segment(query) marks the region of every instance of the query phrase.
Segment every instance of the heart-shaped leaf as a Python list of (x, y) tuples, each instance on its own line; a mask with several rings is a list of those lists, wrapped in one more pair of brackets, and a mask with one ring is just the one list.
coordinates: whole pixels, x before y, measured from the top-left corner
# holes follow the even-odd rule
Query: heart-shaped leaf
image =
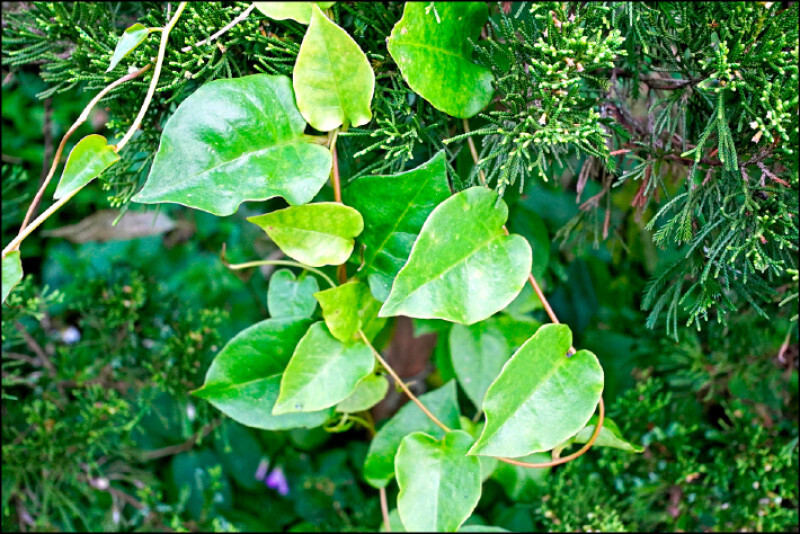
[(351, 281), (345, 284), (316, 293), (314, 297), (319, 301), (325, 322), (333, 336), (344, 343), (351, 340), (357, 335), (358, 330), (375, 318), (380, 307), (380, 303), (373, 298), (367, 285), (357, 281)]
[(92, 134), (80, 140), (71, 151), (54, 195), (54, 199), (60, 199), (83, 187), (97, 177), (106, 169), (120, 159), (116, 152), (115, 147), (108, 145), (106, 138), (100, 135)]
[(270, 430), (280, 430), (298, 427), (313, 427), (324, 424), (333, 410), (325, 410), (316, 412), (273, 415), (272, 410), (278, 397), (281, 377), (295, 347), (306, 332), (312, 321), (308, 319), (289, 318), (285, 319), (270, 319), (257, 323), (241, 332), (226, 344), (211, 364), (206, 376), (205, 385), (192, 393), (207, 400), (227, 415), (243, 425)]
[(147, 37), (151, 30), (140, 23), (136, 23), (126, 29), (118, 41), (112, 56), (109, 67), (106, 72), (110, 72), (118, 65), (120, 61), (138, 47)]
[(393, 280), (407, 260), (414, 243), (426, 219), (436, 206), (450, 196), (444, 151), (440, 151), (427, 162), (412, 170), (395, 175), (385, 176), (364, 176), (354, 181), (342, 191), (345, 204), (355, 207), (362, 215), (365, 222), (365, 229), (358, 239), (359, 244), (364, 246), (363, 267), (359, 269), (358, 277), (366, 279), (375, 298), (382, 302), (388, 297)]
[(286, 255), (309, 266), (338, 265), (344, 263), (353, 251), (354, 239), (363, 229), (363, 219), (356, 209), (334, 202), (325, 202), (291, 207), (258, 216), (250, 217), (247, 220), (261, 227)]
[(280, 269), (272, 274), (269, 281), (269, 286), (267, 294), (267, 301), (269, 313), (273, 317), (291, 317), (304, 318), (311, 317), (316, 309), (317, 303), (313, 295), (319, 290), (318, 281), (311, 275), (302, 275), (298, 280), (293, 272), (287, 269)]
[(513, 339), (507, 339), (502, 323), (492, 318), (470, 326), (455, 324), (451, 329), (449, 335), (449, 345), (452, 364), (459, 383), (467, 395), (476, 407), (480, 407), (488, 387), (498, 376), (503, 366), (510, 357), (515, 347), (513, 337), (522, 333), (526, 339), (535, 333), (538, 323), (529, 323), (515, 322), (518, 332), (508, 332)]
[[(364, 477), (369, 484), (377, 488), (386, 487), (394, 476), (394, 458), (403, 438), (410, 433), (419, 431), (438, 438), (443, 437), (445, 433), (423, 413), (415, 403), (409, 402), (402, 407), (387, 423), (380, 428), (371, 442), (364, 465)], [(450, 381), (443, 386), (419, 397), (422, 404), (449, 428), (458, 428), (459, 420), (459, 411), (456, 395), (455, 381)]]
[(341, 28), (327, 18), (317, 6), (312, 6), (311, 22), (302, 42), (293, 72), (293, 85), (299, 110), (308, 123), (318, 131), (330, 131), (345, 123), (355, 126), (366, 124), (372, 117), (370, 108), (375, 82), (374, 74), (366, 56), (355, 41)]
[(4, 302), (12, 290), (21, 280), (23, 276), (23, 272), (21, 262), (19, 250), (14, 250), (9, 252), (6, 256), (2, 258), (2, 299), (0, 303)]
[(328, 9), (336, 2), (300, 2), (286, 1), (284, 2), (254, 2), (255, 7), (265, 15), (274, 20), (280, 20), (291, 19), (303, 24), (309, 24), (311, 19), (312, 7), (315, 3), (321, 9)]
[[(605, 417), (599, 434), (593, 445), (595, 447), (607, 447), (619, 449), (628, 452), (641, 453), (645, 450), (643, 446), (632, 443), (624, 438), (618, 426), (612, 419)], [(569, 445), (575, 443), (580, 444), (587, 443), (594, 432), (598, 418), (595, 414), (589, 421), (586, 426), (582, 429), (574, 436), (553, 449), (559, 452)]]
[(390, 294), (378, 316), (403, 315), (420, 318), (438, 318), (465, 324), (471, 324), (485, 319), (509, 304), (523, 287), (531, 268), (531, 249), (526, 240), (519, 235), (505, 235), (502, 228), (508, 213), (507, 207), (495, 192), (484, 187), (476, 186), (450, 197), (433, 210), (424, 224), (410, 254), (408, 261), (396, 277)]
[(473, 116), (488, 105), (493, 95), (493, 75), (489, 69), (472, 62), (473, 46), (470, 41), (476, 42), (481, 28), (487, 21), (488, 10), (484, 2), (406, 2), (403, 16), (393, 29), (388, 41), (388, 50), (410, 87), (436, 108), (455, 117), (466, 118)]
[(398, 509), (403, 524), (407, 531), (434, 532), (455, 532), (471, 514), (480, 499), (481, 491), (481, 469), (479, 459), (465, 455), (474, 440), (464, 431), (456, 430), (448, 433), (440, 440), (421, 432), (412, 433), (402, 440), (395, 459), (395, 469), (399, 488)]
[(166, 123), (152, 167), (145, 186), (132, 200), (143, 203), (174, 202), (222, 216), (234, 213), (242, 202), (281, 196), (294, 206), (310, 202), (327, 180), (332, 164), (331, 153), (324, 147), (307, 140), (304, 131), (306, 124), (296, 106), (290, 80), (284, 76), (257, 74), (233, 79), (216, 80), (204, 84), (184, 101)]
[(382, 375), (370, 374), (358, 383), (355, 391), (348, 397), (339, 403), (335, 409), (338, 412), (352, 413), (367, 410), (375, 405), (385, 397), (388, 391), (389, 385), (388, 380)]
[(484, 398), (483, 409), (486, 415), (486, 424), (480, 438), (470, 450), (470, 454), (497, 456), (518, 457), (551, 449), (583, 428), (598, 404), (603, 388), (603, 371), (595, 355), (583, 349), (569, 358), (565, 355), (572, 342), (572, 333), (566, 325), (548, 324), (540, 328), (508, 361), (497, 378), (490, 386)]
[(355, 390), (358, 383), (374, 370), (374, 359), (371, 349), (361, 341), (345, 344), (340, 342), (333, 337), (323, 322), (317, 322), (311, 326), (305, 336), (299, 341), (292, 357), (285, 369), (280, 385), (280, 393), (272, 413), (277, 415), (295, 412), (311, 412), (331, 407), (350, 396)]

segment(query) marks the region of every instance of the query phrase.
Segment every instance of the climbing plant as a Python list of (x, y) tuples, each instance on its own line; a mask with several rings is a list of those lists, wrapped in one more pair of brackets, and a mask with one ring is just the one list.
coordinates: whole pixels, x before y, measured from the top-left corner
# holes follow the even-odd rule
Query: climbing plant
[[(204, 82), (174, 108), (163, 125), (145, 182), (130, 200), (140, 204), (175, 203), (225, 218), (245, 203), (281, 198), (287, 205), (247, 219), (264, 231), (286, 257), (225, 265), (236, 270), (276, 264), (267, 295), (270, 317), (243, 330), (221, 347), (195, 395), (243, 425), (268, 430), (323, 427), (333, 433), (364, 426), (372, 435), (363, 476), (380, 493), (385, 529), (392, 530), (390, 506), (408, 531), (491, 531), (491, 527), (464, 526), (481, 498), (482, 484), (501, 464), (534, 470), (574, 461), (595, 445), (641, 453), (604, 414), (604, 371), (593, 352), (575, 349), (571, 329), (559, 321), (540, 287), (542, 253), (509, 223), (508, 187), (547, 174), (549, 168), (582, 156), (580, 195), (593, 165), (602, 166), (603, 188), (593, 199), (595, 209), (613, 185), (642, 180), (632, 205), (642, 209), (663, 184), (658, 170), (667, 160), (691, 164), (686, 189), (661, 208), (651, 225), (674, 209), (681, 213), (656, 231), (656, 241), (684, 244), (698, 282), (682, 298), (679, 284), (667, 287), (680, 261), (667, 268), (650, 286), (645, 305), (677, 318), (677, 301), (691, 297), (690, 322), (718, 306), (734, 309), (725, 290), (737, 290), (759, 310), (747, 283), (768, 287), (759, 272), (778, 278), (796, 275), (797, 225), (787, 191), (797, 187), (796, 166), (779, 169), (777, 158), (796, 151), (797, 96), (785, 103), (783, 82), (750, 73), (747, 53), (771, 59), (776, 53), (797, 56), (797, 43), (729, 45), (734, 38), (721, 30), (712, 53), (695, 58), (687, 12), (667, 25), (665, 8), (563, 3), (501, 5), (491, 23), (485, 2), (408, 2), (390, 25), (378, 19), (347, 32), (342, 19), (369, 20), (371, 14), (331, 2), (253, 2), (207, 42), (258, 16), (290, 25), (300, 41), (289, 47), (292, 69), (231, 76)], [(99, 92), (63, 138), (48, 173), (16, 237), (2, 250), (3, 301), (23, 277), (21, 244), (46, 219), (109, 168), (119, 164), (124, 147), (136, 139), (159, 86), (174, 28), (179, 28), (187, 6), (180, 3), (161, 28), (134, 23), (119, 38), (104, 67), (130, 69)], [(418, 397), (380, 353), (393, 335), (398, 315), (435, 325), (448, 324), (454, 379)], [(149, 72), (152, 76), (136, 116), (118, 141), (90, 134), (70, 151), (50, 207), (34, 219), (34, 208), (54, 175), (68, 138), (110, 92)], [(687, 78), (644, 78), (656, 90), (688, 90), (651, 103), (656, 125), (641, 126), (619, 109), (619, 95), (609, 94), (619, 66), (633, 59), (667, 63)], [(387, 395), (392, 383), (412, 400), (377, 429), (368, 412)], [(512, 309), (528, 284), (552, 323), (543, 325), (519, 319)], [(787, 8), (772, 22), (765, 7), (746, 11), (777, 41)], [(736, 147), (727, 116), (754, 132), (753, 147)], [(713, 111), (708, 123), (699, 125), (685, 113), (692, 97)], [(650, 25), (665, 41), (655, 51), (632, 45)], [(158, 50), (142, 67), (129, 60), (158, 35)], [(744, 210), (759, 214), (748, 225), (732, 220)], [(460, 388), (474, 409), (463, 414), (456, 396)], [(774, 67), (796, 85), (798, 68)], [(343, 179), (339, 150), (347, 150), (348, 182)], [(397, 482), (397, 503), (388, 503), (386, 488)], [(735, 96), (763, 88), (759, 101)], [(695, 145), (686, 143), (692, 128), (702, 131)], [(411, 137), (426, 147), (419, 151), (405, 142)], [(712, 269), (722, 279), (714, 285), (707, 279)], [(705, 152), (712, 136), (718, 141), (711, 154)], [(384, 41), (364, 37), (369, 32), (380, 33)], [(606, 206), (605, 234), (612, 211)], [(777, 174), (794, 171), (788, 182)]]

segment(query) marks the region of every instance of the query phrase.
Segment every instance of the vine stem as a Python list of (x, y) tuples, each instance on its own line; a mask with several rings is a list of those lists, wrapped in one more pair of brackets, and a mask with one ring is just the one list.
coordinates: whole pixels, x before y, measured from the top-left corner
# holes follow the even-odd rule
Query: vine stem
[(332, 279), (328, 277), (325, 273), (317, 269), (301, 263), (289, 260), (260, 260), (236, 264), (230, 264), (224, 261), (224, 258), (223, 261), (228, 268), (235, 270), (245, 269), (265, 265), (275, 265), (296, 267), (304, 269), (314, 273), (321, 277), (332, 287), (336, 286)]
[(188, 2), (181, 2), (176, 10), (175, 14), (169, 22), (163, 29), (156, 63), (151, 83), (143, 103), (138, 114), (130, 128), (123, 137), (117, 144), (117, 152), (119, 152), (130, 140), (140, 125), (148, 109), (156, 88), (160, 75), (166, 50), (169, 34), (174, 26), (177, 22), (186, 6)]
[(202, 45), (210, 43), (228, 31), (248, 16), (252, 12), (256, 5), (253, 3), (243, 12), (229, 23), (214, 34), (198, 42), (193, 45), (189, 45), (181, 49), (181, 52), (186, 53), (190, 52), (193, 47), (196, 48)]
[[(112, 90), (125, 82), (140, 76), (153, 66), (148, 64), (148, 65), (137, 71), (128, 74), (111, 83), (97, 94), (84, 109), (80, 115), (63, 136), (54, 156), (50, 169), (31, 204), (28, 209), (24, 219), (20, 228), (20, 234), (25, 230), (36, 208), (40, 202), (45, 190), (54, 176), (67, 142), (70, 137), (88, 118), (89, 114), (99, 101)], [(7, 255), (7, 251), (14, 250), (16, 246), (13, 248), (8, 248), (3, 250), (3, 256)]]
[(375, 357), (378, 361), (387, 371), (410, 399), (424, 412), (427, 417), (443, 430), (446, 432), (450, 432), (451, 430), (426, 408), (422, 402), (414, 395), (395, 371), (383, 358), (366, 337), (362, 330), (359, 330), (358, 333), (362, 339), (372, 351)]
[[(337, 203), (343, 204), (341, 192), (341, 187), (336, 147), (336, 143), (338, 139), (339, 127), (338, 129), (333, 130), (330, 136), (330, 149), (332, 160), (331, 180), (334, 192), (334, 198)], [(344, 284), (347, 280), (347, 272), (345, 264), (342, 264), (337, 267), (337, 277), (340, 284)]]
[(385, 532), (392, 532), (389, 518), (389, 514), (387, 498), (386, 488), (384, 487), (379, 488), (380, 502), (381, 511), (383, 519), (384, 526)]
[(9, 252), (17, 250), (24, 239), (29, 235), (62, 206), (78, 193), (83, 188), (79, 188), (60, 199), (52, 205), (44, 212), (20, 232), (2, 251), (2, 257), (5, 258)]

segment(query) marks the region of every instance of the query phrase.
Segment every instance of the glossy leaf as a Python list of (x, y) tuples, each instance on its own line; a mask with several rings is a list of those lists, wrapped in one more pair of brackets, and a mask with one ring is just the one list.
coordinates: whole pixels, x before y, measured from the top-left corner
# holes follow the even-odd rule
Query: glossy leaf
[(335, 409), (338, 412), (352, 413), (367, 410), (374, 406), (386, 396), (389, 386), (388, 380), (382, 375), (370, 374), (358, 383), (355, 391), (350, 396), (339, 403)]
[(317, 322), (311, 326), (306, 334), (299, 342), (283, 374), (280, 385), (280, 393), (272, 413), (276, 415), (297, 412), (312, 412), (331, 407), (350, 396), (356, 389), (357, 384), (374, 370), (374, 357), (370, 348), (362, 341), (345, 344), (340, 342), (333, 337), (323, 322)]
[(356, 209), (334, 202), (324, 202), (291, 207), (258, 216), (250, 217), (247, 220), (261, 227), (286, 255), (309, 266), (338, 265), (344, 263), (352, 252), (355, 238), (363, 229), (363, 219)]
[(472, 448), (470, 454), (513, 457), (518, 457), (551, 449), (579, 431), (591, 417), (599, 401), (603, 387), (603, 371), (595, 355), (583, 349), (567, 359), (566, 354), (572, 342), (572, 333), (566, 325), (548, 324), (540, 328), (506, 363), (497, 379), (490, 386), (483, 401), (483, 409), (486, 415), (486, 424), (480, 438)]
[(495, 192), (484, 187), (476, 186), (450, 197), (433, 210), (424, 224), (410, 254), (408, 261), (396, 277), (390, 294), (380, 311), (379, 316), (403, 315), (420, 318), (438, 318), (465, 324), (471, 324), (485, 319), (509, 304), (520, 291), (525, 283), (531, 267), (531, 250), (526, 240), (518, 235), (505, 235), (502, 228), (508, 213), (506, 205)]
[(349, 341), (356, 337), (358, 330), (375, 318), (380, 307), (380, 303), (373, 298), (367, 285), (358, 281), (352, 281), (339, 286), (315, 293), (314, 297), (318, 300), (321, 306), (324, 320), (332, 335), (337, 339), (343, 342)]
[(465, 525), (458, 529), (458, 532), (492, 532), (498, 533), (512, 532), (501, 527), (486, 525)]
[(12, 289), (22, 280), (23, 274), (20, 253), (17, 249), (9, 252), (6, 256), (2, 258), (2, 300), (0, 303), (5, 302)]
[(267, 294), (268, 309), (271, 317), (311, 317), (316, 309), (317, 303), (313, 295), (320, 289), (316, 278), (309, 275), (303, 275), (298, 279), (293, 272), (287, 269), (280, 269), (272, 274), (269, 280), (269, 286)]
[[(475, 422), (463, 415), (459, 417), (461, 429), (467, 432), (472, 436), (473, 440), (477, 439), (480, 434), (485, 423), (483, 421)], [(481, 466), (481, 480), (484, 481), (491, 477), (495, 470), (499, 462), (496, 457), (478, 456)]]
[(294, 206), (310, 202), (326, 181), (331, 170), (332, 160), (329, 150), (318, 144), (308, 142), (304, 132), (306, 125), (296, 106), (290, 79), (284, 76), (257, 74), (232, 79), (216, 80), (204, 84), (184, 101), (166, 122), (158, 150), (145, 186), (133, 199), (139, 203), (174, 202), (222, 216), (234, 213), (242, 202), (281, 196)]
[(488, 105), (493, 95), (492, 83), (494, 78), (490, 70), (473, 62), (473, 42), (477, 42), (481, 28), (487, 22), (488, 10), (484, 2), (406, 2), (402, 19), (394, 26), (388, 41), (388, 49), (409, 86), (437, 109), (456, 117), (467, 118), (476, 114)]
[(317, 427), (327, 420), (332, 410), (281, 415), (273, 415), (272, 410), (278, 397), (281, 377), (295, 347), (306, 332), (312, 321), (308, 319), (289, 318), (285, 319), (270, 319), (257, 323), (241, 332), (226, 344), (211, 364), (206, 376), (205, 385), (192, 393), (207, 400), (231, 418), (244, 425), (269, 430), (280, 430), (298, 427)]
[(408, 531), (455, 532), (471, 514), (480, 499), (481, 491), (481, 468), (478, 458), (465, 455), (474, 440), (469, 434), (460, 430), (449, 432), (440, 440), (421, 432), (411, 433), (402, 440), (395, 459), (395, 469), (399, 488), (398, 509), (403, 524)]
[(308, 123), (318, 131), (330, 131), (344, 124), (355, 126), (366, 124), (372, 117), (370, 109), (375, 83), (374, 73), (365, 54), (348, 33), (327, 18), (317, 6), (311, 6), (311, 21), (302, 42), (293, 71), (293, 85), (299, 110)]
[(266, 16), (274, 20), (280, 20), (291, 19), (303, 24), (309, 24), (311, 19), (312, 5), (316, 4), (321, 9), (328, 9), (336, 2), (298, 2), (286, 1), (284, 2), (254, 2), (255, 7)]
[(109, 67), (106, 72), (110, 72), (118, 65), (120, 61), (134, 50), (146, 39), (151, 30), (140, 23), (136, 23), (126, 29), (118, 41), (112, 56)]
[[(408, 434), (418, 431), (439, 438), (444, 436), (444, 432), (437, 426), (412, 402), (407, 402), (385, 425), (380, 428), (371, 442), (364, 465), (364, 477), (369, 484), (377, 488), (386, 487), (394, 476), (394, 458), (402, 440)], [(446, 425), (451, 428), (458, 428), (459, 418), (459, 409), (457, 404), (455, 382), (451, 381), (439, 388), (418, 397), (422, 404)]]
[(385, 176), (364, 176), (354, 181), (342, 191), (344, 203), (357, 209), (365, 220), (365, 229), (357, 240), (359, 245), (364, 247), (363, 267), (358, 272), (359, 277), (368, 281), (373, 296), (382, 302), (388, 297), (393, 280), (407, 260), (414, 243), (426, 219), (436, 206), (450, 196), (444, 151), (440, 151), (427, 162), (412, 170), (395, 175)]
[[(619, 449), (627, 452), (640, 453), (644, 452), (644, 447), (630, 442), (624, 438), (618, 426), (612, 419), (605, 417), (599, 434), (592, 447), (607, 447)], [(574, 436), (555, 448), (555, 450), (561, 451), (567, 446), (574, 443), (579, 444), (583, 444), (588, 442), (594, 432), (598, 418), (595, 414), (589, 421), (586, 426), (582, 429)]]
[[(487, 388), (497, 377), (514, 350), (535, 333), (539, 323), (516, 321), (506, 316), (501, 320), (494, 317), (470, 326), (454, 324), (449, 333), (449, 345), (452, 364), (459, 383), (467, 395), (476, 407), (481, 407)], [(524, 336), (523, 340), (519, 341), (519, 336)]]
[(54, 199), (60, 199), (83, 187), (97, 177), (106, 169), (120, 159), (116, 152), (115, 147), (107, 144), (106, 138), (100, 135), (92, 134), (80, 140), (71, 151), (54, 195)]

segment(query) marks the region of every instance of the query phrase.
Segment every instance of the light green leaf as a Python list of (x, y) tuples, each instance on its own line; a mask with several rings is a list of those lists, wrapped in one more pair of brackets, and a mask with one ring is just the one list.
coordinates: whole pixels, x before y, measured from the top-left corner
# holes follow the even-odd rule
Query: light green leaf
[(566, 354), (572, 342), (572, 333), (566, 325), (548, 324), (540, 328), (506, 363), (497, 379), (490, 386), (483, 401), (483, 409), (486, 415), (486, 425), (479, 439), (471, 449), (470, 454), (513, 457), (518, 457), (551, 449), (579, 431), (591, 417), (599, 401), (603, 388), (603, 371), (595, 355), (583, 349), (568, 359)]
[[(483, 421), (479, 422), (474, 422), (470, 419), (462, 415), (459, 417), (461, 428), (472, 436), (473, 441), (479, 436), (485, 423)], [(486, 481), (494, 472), (499, 462), (497, 458), (485, 456), (478, 456), (481, 466), (481, 480)]]
[(371, 349), (361, 341), (344, 344), (335, 339), (323, 322), (317, 322), (311, 326), (298, 344), (287, 366), (280, 384), (280, 393), (272, 413), (277, 415), (295, 412), (311, 412), (331, 407), (350, 396), (355, 390), (358, 383), (374, 370), (374, 361)]
[[(607, 417), (605, 417), (599, 434), (592, 447), (598, 447), (596, 446), (615, 448), (634, 453), (642, 453), (645, 447), (630, 442), (623, 438), (620, 429), (614, 421)], [(574, 436), (555, 448), (559, 452), (569, 445), (574, 443), (581, 444), (587, 443), (594, 432), (598, 418), (595, 414), (589, 421), (586, 426), (582, 429)]]
[(370, 374), (358, 383), (355, 391), (348, 397), (339, 403), (335, 409), (338, 412), (352, 413), (367, 410), (374, 406), (386, 396), (389, 386), (388, 380), (382, 375)]
[(464, 391), (476, 407), (480, 407), (487, 389), (499, 374), (503, 366), (510, 356), (512, 352), (509, 344), (502, 333), (495, 327), (490, 319), (470, 326), (455, 324), (451, 329), (449, 335), (449, 345), (452, 364), (459, 383)]
[(356, 209), (334, 202), (324, 202), (291, 207), (258, 216), (250, 217), (247, 220), (261, 227), (286, 255), (309, 266), (338, 265), (344, 263), (352, 252), (355, 238), (363, 229), (363, 219)]
[[(390, 530), (392, 532), (406, 532), (399, 515), (397, 508), (395, 508), (390, 511), (388, 516), (389, 520)], [(380, 525), (379, 532), (387, 532), (383, 520)]]
[(357, 334), (358, 330), (375, 318), (380, 307), (380, 303), (372, 297), (368, 286), (358, 281), (351, 281), (342, 285), (315, 293), (314, 297), (318, 300), (321, 306), (324, 320), (332, 335), (337, 339), (343, 342), (351, 341)]
[(473, 441), (469, 434), (460, 430), (449, 432), (440, 440), (421, 432), (412, 433), (402, 440), (395, 459), (395, 469), (399, 488), (398, 509), (403, 524), (408, 531), (455, 532), (471, 514), (480, 499), (481, 491), (481, 467), (477, 458), (465, 455)]
[[(364, 475), (367, 482), (374, 487), (379, 488), (387, 486), (394, 476), (394, 458), (403, 438), (412, 432), (419, 431), (438, 438), (443, 437), (445, 433), (423, 413), (415, 403), (409, 401), (384, 425), (380, 428), (371, 442), (364, 465)], [(456, 396), (455, 381), (450, 381), (443, 386), (419, 397), (421, 403), (449, 428), (458, 428), (459, 420), (459, 411)]]
[(129, 54), (141, 44), (147, 37), (151, 30), (140, 23), (136, 23), (126, 29), (118, 41), (116, 47), (112, 56), (110, 64), (106, 72), (109, 72), (115, 68), (121, 60)]
[(174, 202), (222, 216), (234, 213), (242, 202), (282, 196), (289, 204), (298, 205), (310, 202), (327, 180), (332, 164), (330, 151), (321, 145), (308, 142), (304, 132), (306, 125), (296, 106), (290, 79), (284, 76), (258, 74), (231, 79), (217, 80), (204, 84), (184, 101), (166, 123), (152, 167), (144, 188), (133, 199), (142, 203)]
[[(515, 502), (530, 502), (537, 496), (539, 489), (546, 485), (547, 479), (551, 468), (529, 468), (498, 461), (498, 465), (491, 478), (499, 483), (509, 498)], [(518, 459), (522, 461), (532, 463), (543, 463), (552, 459), (548, 453), (535, 453)]]
[(509, 304), (520, 291), (525, 283), (531, 267), (531, 250), (526, 240), (518, 235), (505, 235), (502, 228), (508, 213), (506, 205), (495, 192), (484, 187), (476, 186), (452, 196), (435, 208), (426, 220), (412, 249), (408, 261), (396, 277), (390, 294), (379, 313), (381, 317), (399, 315), (421, 318), (438, 318), (465, 324), (471, 324), (485, 319)]
[(293, 85), (299, 110), (308, 123), (317, 130), (324, 132), (330, 131), (344, 124), (355, 126), (366, 124), (372, 117), (370, 107), (374, 90), (375, 78), (367, 57), (352, 38), (341, 28), (327, 18), (318, 7), (312, 6), (311, 22), (302, 42), (293, 71)]
[(315, 277), (308, 275), (301, 275), (299, 281), (293, 272), (287, 269), (280, 269), (272, 274), (269, 280), (269, 285), (267, 296), (268, 309), (271, 317), (311, 317), (316, 309), (317, 303), (313, 294), (319, 290), (319, 286)]
[(364, 217), (365, 229), (358, 239), (359, 246), (364, 246), (363, 266), (358, 273), (359, 278), (367, 279), (374, 296), (382, 303), (388, 297), (393, 280), (407, 260), (414, 243), (426, 219), (436, 206), (450, 196), (444, 151), (440, 151), (427, 162), (412, 170), (395, 175), (385, 176), (364, 176), (354, 181), (342, 191), (344, 203), (357, 209)]
[(501, 532), (499, 533), (511, 532), (501, 527), (485, 525), (466, 525), (459, 528), (458, 532)]
[(311, 19), (312, 5), (316, 4), (321, 9), (328, 9), (336, 2), (297, 2), (287, 1), (285, 2), (254, 2), (255, 7), (265, 15), (274, 20), (280, 20), (291, 19), (305, 25), (309, 24)]
[(281, 377), (295, 347), (306, 332), (312, 320), (303, 318), (281, 318), (262, 321), (244, 330), (227, 343), (213, 361), (207, 373), (204, 386), (192, 393), (207, 400), (231, 418), (244, 425), (269, 430), (280, 430), (298, 427), (314, 427), (323, 424), (331, 414), (332, 410), (281, 415), (273, 415), (272, 411), (278, 396)]
[(487, 22), (488, 10), (484, 2), (406, 2), (402, 18), (394, 27), (388, 41), (388, 49), (409, 86), (437, 109), (456, 117), (467, 118), (476, 114), (488, 105), (493, 95), (492, 83), (494, 78), (490, 70), (472, 61), (473, 46), (470, 40), (477, 43), (481, 27)]
[(54, 195), (54, 199), (60, 199), (83, 187), (97, 177), (106, 169), (120, 159), (114, 146), (108, 145), (106, 138), (100, 135), (92, 134), (81, 139), (71, 151)]
[(4, 302), (12, 290), (21, 280), (23, 276), (20, 254), (19, 250), (12, 250), (2, 260), (2, 300), (0, 303)]

